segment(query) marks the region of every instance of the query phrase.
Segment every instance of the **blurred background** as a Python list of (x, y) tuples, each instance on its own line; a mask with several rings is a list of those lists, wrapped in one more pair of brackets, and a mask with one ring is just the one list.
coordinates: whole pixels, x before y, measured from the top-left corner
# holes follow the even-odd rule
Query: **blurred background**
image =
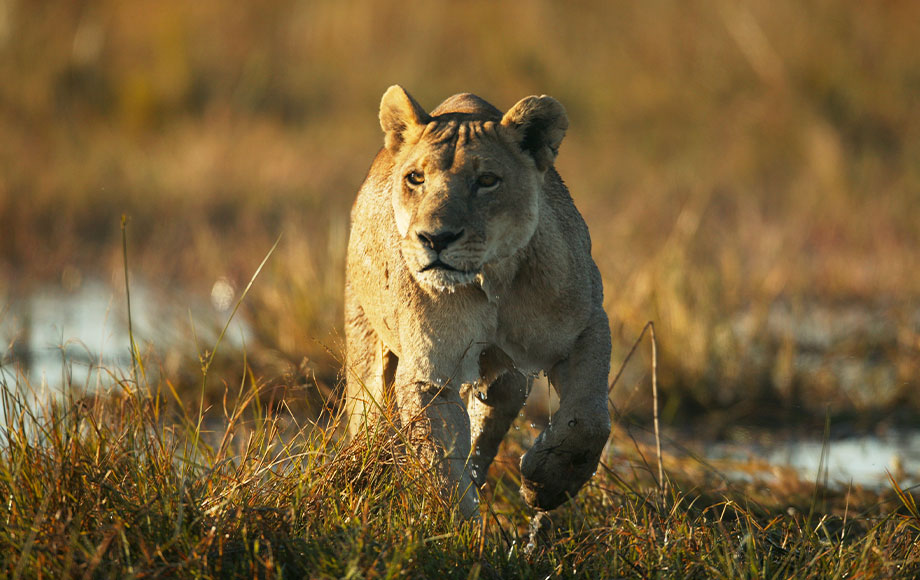
[[(863, 431), (912, 424), (920, 413), (920, 135), (920, 3), (909, 0), (863, 3), (822, 0), (651, 0), (646, 2), (336, 1), (187, 2), (178, 0), (80, 1), (0, 0), (0, 326), (5, 380), (45, 359), (65, 360), (62, 368), (41, 375), (76, 376), (74, 368), (126, 364), (127, 347), (121, 217), (127, 215), (128, 261), (136, 329), (147, 366), (179, 393), (197, 399), (201, 362), (256, 269), (280, 234), (282, 239), (243, 302), (215, 366), (214, 397), (239, 384), (243, 364), (259, 384), (315, 409), (337, 391), (342, 355), (342, 288), (349, 208), (382, 139), (377, 119), (378, 100), (390, 84), (401, 83), (429, 110), (454, 92), (475, 92), (503, 110), (529, 94), (550, 94), (566, 105), (571, 125), (556, 162), (590, 228), (614, 337), (614, 372), (648, 320), (656, 322), (663, 421), (711, 437), (729, 437), (740, 425), (822, 425), (827, 414), (837, 429)], [(649, 420), (649, 346), (645, 342), (612, 392), (621, 416)]]

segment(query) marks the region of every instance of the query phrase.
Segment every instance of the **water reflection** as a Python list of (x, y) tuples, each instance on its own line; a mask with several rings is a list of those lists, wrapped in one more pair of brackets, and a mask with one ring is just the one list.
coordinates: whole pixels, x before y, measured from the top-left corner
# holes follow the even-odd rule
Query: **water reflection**
[[(11, 387), (18, 383), (17, 376), (23, 376), (32, 387), (42, 386), (57, 389), (67, 384), (97, 388), (111, 384), (116, 379), (129, 375), (131, 363), (126, 301), (123, 293), (97, 280), (88, 280), (69, 291), (59, 288), (42, 288), (22, 298), (11, 300), (0, 309), (0, 381)], [(170, 349), (192, 355), (198, 349), (210, 348), (229, 314), (211, 301), (179, 292), (169, 291), (154, 292), (145, 284), (131, 283), (133, 335), (141, 351), (148, 342), (164, 348), (168, 360)], [(249, 338), (250, 333), (241, 319), (235, 319), (224, 339), (227, 347), (238, 347)]]
[(733, 318), (730, 332), (735, 344), (730, 353), (744, 363), (739, 368), (751, 370), (768, 369), (773, 390), (785, 399), (801, 398), (801, 403), (821, 415), (828, 403), (832, 408), (850, 405), (860, 409), (895, 405), (905, 393), (905, 386), (914, 382), (916, 366), (909, 355), (916, 348), (910, 344), (920, 336), (920, 310), (908, 305), (897, 307), (879, 303), (850, 303), (792, 302), (778, 299), (764, 312), (752, 310), (738, 313)]
[(734, 460), (757, 459), (775, 466), (787, 466), (793, 468), (801, 477), (843, 487), (851, 483), (874, 488), (887, 485), (889, 472), (903, 485), (914, 485), (920, 482), (920, 431), (893, 431), (882, 435), (859, 435), (825, 442), (821, 439), (777, 439), (769, 443), (721, 443), (708, 446), (705, 454), (711, 459), (725, 459)]

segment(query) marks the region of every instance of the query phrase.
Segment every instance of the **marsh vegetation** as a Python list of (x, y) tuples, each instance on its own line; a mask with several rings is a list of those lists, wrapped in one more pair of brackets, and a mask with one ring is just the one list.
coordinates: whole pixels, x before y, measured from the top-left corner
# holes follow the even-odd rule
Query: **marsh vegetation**
[[(917, 424), (920, 380), (920, 51), (920, 4), (905, 2), (842, 5), (825, 1), (585, 3), (578, 10), (544, 1), (521, 7), (469, 1), (459, 15), (436, 3), (271, 1), (228, 7), (206, 2), (36, 3), (0, 0), (0, 320), (2, 401), (0, 479), (0, 561), (7, 576), (396, 576), (516, 577), (571, 576), (777, 577), (916, 576), (920, 522), (915, 500), (916, 464), (888, 463), (891, 479), (871, 488), (812, 477), (752, 458), (704, 461), (688, 438), (746, 444), (777, 431), (827, 442), (848, 434), (881, 434)], [(553, 516), (554, 540), (524, 553), (530, 515), (517, 497), (516, 459), (548, 411), (538, 400), (529, 404), (491, 473), (482, 526), (461, 525), (383, 434), (345, 444), (334, 427), (340, 388), (343, 271), (349, 207), (382, 138), (376, 119), (380, 94), (397, 81), (430, 105), (456, 92), (472, 91), (505, 108), (526, 94), (549, 93), (566, 105), (571, 125), (556, 162), (589, 226), (614, 334), (613, 368), (618, 368), (647, 321), (655, 320), (667, 490), (660, 487), (651, 435), (648, 347), (643, 343), (611, 393), (618, 421), (601, 469), (580, 497)], [(41, 297), (79, 294), (102, 291), (100, 341), (69, 332), (73, 306), (47, 329), (34, 326), (52, 306)], [(134, 330), (141, 369), (133, 370), (126, 333), (121, 215), (127, 215), (128, 271), (138, 304), (162, 304)], [(65, 360), (53, 383), (22, 371), (36, 337)], [(230, 311), (280, 234), (279, 242), (235, 314), (240, 325), (213, 349)], [(74, 360), (103, 369), (92, 376), (65, 372)]]

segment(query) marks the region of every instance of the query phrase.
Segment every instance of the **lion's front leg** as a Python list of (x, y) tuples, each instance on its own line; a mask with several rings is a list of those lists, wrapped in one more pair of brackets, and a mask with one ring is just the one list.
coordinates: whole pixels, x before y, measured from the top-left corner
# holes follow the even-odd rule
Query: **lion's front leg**
[(518, 371), (510, 370), (500, 375), (480, 390), (470, 395), (467, 406), (470, 418), (472, 437), (472, 455), (470, 463), (470, 473), (475, 483), (480, 486), (485, 483), (488, 470), (498, 450), (500, 444), (525, 401), (529, 391), (528, 384), (530, 380)]
[(376, 424), (389, 407), (392, 400), (392, 385), (398, 359), (382, 342), (349, 288), (347, 288), (345, 312), (346, 316), (345, 331), (347, 348), (345, 369), (347, 390), (346, 405), (348, 432), (352, 438), (368, 426)]
[(419, 381), (401, 382), (397, 375), (396, 395), (400, 418), (408, 438), (408, 445), (424, 466), (432, 468), (442, 494), (450, 502), (459, 498), (460, 513), (467, 518), (478, 516), (478, 501), (475, 488), (469, 474), (468, 463), (470, 452), (470, 424), (466, 409), (457, 389), (453, 385), (439, 386)]
[(526, 502), (533, 507), (543, 510), (553, 509), (575, 494), (593, 476), (610, 431), (610, 421), (607, 402), (607, 379), (609, 370), (610, 334), (606, 316), (601, 309), (591, 324), (577, 340), (569, 357), (555, 366), (548, 375), (560, 398), (560, 407), (553, 417), (551, 423), (538, 437), (533, 446), (521, 459), (522, 485), (521, 492)]

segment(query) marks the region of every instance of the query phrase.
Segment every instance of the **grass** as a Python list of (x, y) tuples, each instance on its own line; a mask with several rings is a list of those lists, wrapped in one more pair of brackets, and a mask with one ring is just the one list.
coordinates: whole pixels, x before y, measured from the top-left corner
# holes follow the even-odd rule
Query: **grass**
[(729, 482), (704, 463), (666, 451), (664, 458), (669, 491), (660, 492), (645, 457), (653, 456), (653, 446), (637, 443), (620, 424), (596, 476), (575, 500), (551, 514), (552, 525), (528, 551), (530, 511), (518, 497), (517, 459), (529, 429), (522, 422), (504, 445), (483, 491), (482, 522), (464, 522), (444, 503), (424, 469), (400, 451), (399, 437), (387, 430), (372, 430), (347, 443), (338, 436), (334, 425), (309, 422), (283, 405), (268, 405), (252, 374), (243, 374), (233, 408), (208, 409), (200, 426), (195, 411), (168, 402), (168, 389), (119, 378), (108, 392), (81, 396), (73, 389), (54, 402), (29, 403), (26, 383), (2, 386), (3, 425), (0, 443), (0, 489), (5, 500), (0, 508), (0, 573), (6, 577), (399, 577), (502, 578), (563, 577), (788, 578), (914, 577), (920, 570), (920, 527), (915, 494), (892, 479), (889, 490), (831, 490), (788, 474), (774, 481)]
[[(118, 223), (127, 214), (132, 284), (200, 299), (219, 281), (241, 290), (280, 233), (284, 236), (238, 310), (251, 332), (247, 345), (212, 352), (192, 342), (186, 319), (159, 321), (185, 343), (139, 342), (137, 379), (112, 375), (110, 389), (96, 394), (77, 384), (52, 401), (1, 360), (5, 420), (0, 447), (0, 558), (4, 576), (295, 576), (436, 576), (910, 577), (916, 574), (918, 523), (913, 490), (832, 490), (789, 474), (733, 483), (663, 439), (667, 493), (659, 492), (651, 436), (645, 433), (657, 401), (659, 421), (722, 437), (753, 424), (820, 430), (828, 413), (834, 428), (865, 430), (917, 423), (920, 368), (920, 124), (916, 108), (920, 3), (855, 4), (806, 1), (583, 3), (578, 10), (541, 0), (521, 6), (473, 0), (449, 16), (430, 2), (263, 2), (226, 6), (177, 0), (32, 5), (0, 0), (0, 309), (0, 324), (13, 320), (31, 295), (50, 286), (72, 291), (100, 279), (119, 299), (127, 283)], [(386, 86), (401, 82), (429, 109), (451, 93), (473, 91), (506, 109), (524, 95), (550, 93), (566, 105), (571, 124), (557, 163), (589, 225), (613, 330), (615, 367), (651, 319), (657, 336), (658, 399), (649, 392), (646, 351), (627, 366), (611, 397), (621, 414), (604, 466), (575, 502), (553, 516), (554, 540), (525, 555), (531, 515), (517, 498), (516, 462), (532, 432), (527, 417), (513, 430), (484, 494), (490, 509), (481, 528), (458, 523), (382, 433), (345, 445), (332, 427), (340, 371), (344, 257), (350, 204), (381, 140), (375, 109)]]
[[(341, 408), (333, 398), (312, 418), (294, 409), (256, 377), (245, 358), (235, 392), (226, 387), (220, 406), (206, 406), (204, 395), (223, 332), (202, 364), (199, 405), (186, 404), (164, 372), (153, 373), (153, 358), (141, 356), (129, 331), (132, 352), (137, 354), (129, 371), (108, 371), (107, 389), (90, 391), (68, 382), (59, 395), (37, 394), (25, 376), (5, 370), (0, 384), (0, 488), (7, 499), (0, 509), (0, 575), (12, 578), (72, 577), (319, 578), (368, 577), (530, 578), (537, 577), (650, 578), (786, 578), (914, 577), (920, 570), (920, 514), (913, 489), (903, 489), (892, 474), (889, 490), (831, 489), (788, 473), (769, 482), (758, 479), (756, 468), (740, 462), (722, 466), (731, 470), (753, 469), (747, 483), (729, 480), (711, 465), (688, 454), (663, 453), (656, 416), (653, 445), (640, 426), (618, 422), (597, 473), (576, 498), (552, 513), (534, 514), (519, 498), (518, 459), (538, 430), (522, 412), (501, 449), (481, 494), (480, 520), (463, 521), (454, 503), (440, 495), (436, 476), (406, 449), (404, 436), (381, 423), (350, 440), (343, 438)], [(276, 247), (276, 242), (257, 269), (230, 316), (231, 320)], [(657, 457), (657, 471), (647, 458)]]

